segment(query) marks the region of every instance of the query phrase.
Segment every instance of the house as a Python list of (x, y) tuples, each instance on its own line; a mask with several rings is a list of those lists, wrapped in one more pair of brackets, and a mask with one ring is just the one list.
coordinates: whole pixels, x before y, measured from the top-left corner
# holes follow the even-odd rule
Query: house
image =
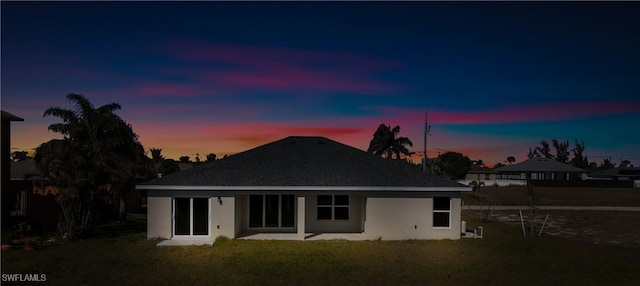
[(41, 186), (37, 184), (36, 165), (34, 159), (29, 158), (25, 160), (16, 162), (11, 162), (11, 177), (7, 189), (6, 188), (8, 200), (11, 204), (8, 205), (9, 216), (9, 220), (11, 224), (25, 223), (35, 230), (42, 231), (52, 232), (56, 231), (61, 211), (60, 207), (55, 198), (58, 193), (58, 189), (51, 186)]
[(25, 121), (23, 119), (3, 110), (1, 112), (1, 134), (0, 139), (1, 143), (0, 150), (1, 155), (0, 164), (1, 182), (0, 189), (1, 211), (2, 228), (7, 227), (10, 215), (9, 207), (13, 202), (9, 200), (9, 194), (8, 190), (11, 172), (10, 172), (11, 136), (11, 122), (18, 121)]
[(361, 239), (399, 240), (404, 239), (459, 239), (461, 234), (461, 192), (472, 191), (469, 187), (436, 176), (423, 173), (420, 169), (405, 162), (386, 159), (323, 137), (296, 137), (292, 136), (222, 159), (200, 165), (195, 168), (139, 184), (138, 189), (147, 190), (148, 222), (147, 237), (193, 241), (200, 239), (211, 243), (218, 235), (233, 238), (262, 234), (276, 238), (303, 240), (325, 234), (352, 234)]
[(592, 179), (601, 180), (616, 180), (620, 181), (633, 180), (640, 180), (640, 167), (620, 167), (616, 168), (612, 168), (604, 170), (593, 172), (589, 175)]
[(488, 181), (495, 181), (497, 177), (498, 173), (498, 172), (494, 170), (487, 167), (483, 167), (474, 165), (472, 165), (466, 175), (464, 181), (466, 182), (477, 181), (475, 182)]
[(581, 179), (582, 174), (586, 174), (585, 170), (551, 159), (545, 158), (531, 158), (520, 163), (505, 166), (495, 169), (498, 174), (498, 179), (517, 180), (525, 180), (529, 178), (532, 180), (576, 180)]

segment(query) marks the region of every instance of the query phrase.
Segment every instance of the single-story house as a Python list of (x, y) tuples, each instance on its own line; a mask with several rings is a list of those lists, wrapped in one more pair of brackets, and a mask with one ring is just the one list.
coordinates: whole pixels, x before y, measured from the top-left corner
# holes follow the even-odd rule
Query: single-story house
[(487, 167), (483, 167), (474, 165), (472, 165), (470, 169), (465, 176), (464, 182), (465, 181), (470, 181), (468, 182), (475, 181), (479, 182), (484, 181), (495, 181), (497, 177), (498, 173), (498, 172), (494, 170)]
[(532, 180), (579, 180), (586, 171), (580, 168), (551, 159), (545, 158), (531, 158), (520, 163), (505, 166), (495, 169), (498, 174), (498, 179), (525, 180), (529, 177)]
[(620, 167), (616, 168), (612, 168), (604, 170), (593, 172), (589, 175), (590, 178), (600, 180), (617, 180), (621, 181), (628, 180), (640, 180), (640, 167)]
[(292, 136), (219, 160), (202, 164), (192, 169), (155, 179), (138, 185), (138, 189), (147, 190), (148, 222), (147, 237), (177, 240), (213, 240), (219, 236), (234, 238), (258, 234), (266, 234), (300, 240), (323, 234), (357, 234), (359, 238), (391, 240), (414, 239), (458, 239), (461, 235), (461, 192), (471, 191), (470, 187), (433, 175), (423, 173), (419, 167), (400, 161), (386, 159), (323, 137), (296, 137)]

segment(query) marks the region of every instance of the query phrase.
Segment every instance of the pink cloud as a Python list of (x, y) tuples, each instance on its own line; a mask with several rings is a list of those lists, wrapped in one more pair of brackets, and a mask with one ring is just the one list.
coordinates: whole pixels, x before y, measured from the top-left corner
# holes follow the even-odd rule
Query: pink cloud
[(195, 84), (177, 84), (163, 83), (161, 84), (154, 84), (144, 85), (138, 86), (133, 88), (132, 93), (135, 94), (149, 96), (167, 96), (188, 97), (193, 96), (200, 95), (208, 91), (202, 89)]
[(189, 60), (217, 62), (225, 66), (224, 70), (201, 71), (183, 71), (206, 82), (215, 82), (233, 88), (260, 88), (281, 90), (285, 89), (302, 90), (340, 91), (373, 94), (402, 92), (407, 88), (397, 84), (382, 81), (375, 76), (377, 72), (395, 69), (403, 66), (398, 61), (374, 59), (365, 55), (347, 52), (334, 52), (268, 47), (256, 47), (237, 45), (213, 44), (180, 45), (178, 57)]
[[(494, 110), (484, 111), (461, 112), (434, 110), (429, 111), (429, 121), (433, 123), (446, 124), (493, 124), (527, 122), (545, 122), (583, 118), (602, 115), (640, 112), (640, 104), (637, 102), (569, 102), (567, 103), (558, 103), (534, 105), (518, 107), (502, 108)], [(424, 122), (424, 110), (420, 110), (412, 108), (392, 107), (377, 107), (377, 109), (393, 117), (400, 117), (407, 121), (415, 123)]]

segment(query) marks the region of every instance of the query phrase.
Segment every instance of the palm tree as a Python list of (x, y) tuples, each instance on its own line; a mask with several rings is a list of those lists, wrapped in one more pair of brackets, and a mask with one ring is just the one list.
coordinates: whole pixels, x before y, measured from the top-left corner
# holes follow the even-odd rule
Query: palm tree
[(396, 137), (400, 131), (400, 126), (395, 126), (392, 130), (390, 126), (381, 124), (374, 133), (367, 152), (371, 152), (377, 155), (381, 155), (386, 154), (386, 157), (391, 159), (394, 153), (397, 159), (400, 159), (400, 154), (409, 155), (412, 153), (405, 146), (413, 146), (412, 142), (406, 137)]
[[(59, 163), (59, 170), (74, 183), (69, 185), (69, 179), (60, 189), (66, 193), (58, 198), (62, 207), (70, 207), (69, 213), (76, 212), (76, 216), (71, 216), (63, 223), (72, 224), (67, 228), (71, 232), (73, 227), (78, 227), (73, 232), (82, 235), (91, 229), (95, 215), (94, 210), (96, 203), (109, 198), (114, 206), (120, 201), (120, 211), (124, 206), (125, 192), (130, 185), (138, 168), (143, 164), (144, 150), (131, 126), (112, 112), (121, 108), (120, 104), (114, 103), (95, 108), (91, 102), (82, 95), (70, 94), (66, 98), (76, 106), (74, 110), (52, 107), (47, 109), (42, 116), (52, 116), (60, 118), (63, 122), (50, 125), (48, 130), (62, 134), (64, 139), (57, 141), (44, 143), (38, 150), (38, 162), (52, 162), (55, 158)], [(43, 176), (48, 179), (55, 175), (50, 167), (39, 167)], [(53, 184), (60, 183), (54, 180), (49, 180)], [(61, 148), (69, 151), (61, 153)]]

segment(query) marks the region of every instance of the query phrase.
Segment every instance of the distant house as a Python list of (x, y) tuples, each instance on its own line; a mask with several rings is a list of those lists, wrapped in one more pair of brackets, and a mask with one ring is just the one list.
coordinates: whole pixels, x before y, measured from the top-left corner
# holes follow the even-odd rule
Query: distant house
[(495, 169), (498, 174), (498, 179), (515, 180), (526, 180), (528, 177), (532, 180), (574, 180), (581, 179), (582, 174), (587, 174), (585, 170), (566, 164), (557, 161), (552, 159), (542, 158), (532, 158), (520, 163), (505, 166)]
[(475, 166), (477, 165), (472, 165), (470, 169), (465, 176), (464, 182), (465, 181), (470, 181), (468, 182), (474, 181), (479, 182), (489, 181), (493, 181), (497, 180), (498, 172), (494, 170), (487, 167)]
[(235, 238), (258, 234), (272, 235), (280, 238), (302, 240), (321, 234), (352, 234), (361, 239), (459, 239), (461, 232), (461, 192), (472, 191), (469, 187), (432, 175), (428, 175), (404, 162), (386, 159), (323, 137), (287, 137), (223, 159), (202, 164), (197, 167), (140, 184), (136, 188), (148, 191), (148, 217), (147, 238), (159, 237), (176, 241), (203, 240), (211, 243), (218, 235)]
[(0, 192), (1, 206), (2, 228), (8, 227), (10, 214), (9, 208), (14, 202), (8, 198), (10, 194), (9, 189), (10, 176), (11, 176), (10, 168), (11, 140), (11, 122), (20, 121), (25, 121), (23, 119), (3, 110), (1, 112), (1, 135), (0, 142), (1, 140), (0, 153), (1, 153), (0, 164), (1, 181)]
[(630, 181), (636, 180), (640, 180), (640, 167), (624, 167), (620, 168), (612, 168), (604, 170), (593, 172), (588, 175), (593, 179), (602, 180), (614, 180), (623, 181), (632, 180)]
[(42, 187), (37, 184), (36, 167), (34, 159), (30, 158), (26, 160), (15, 162), (11, 162), (11, 177), (8, 189), (7, 187), (10, 204), (8, 209), (11, 223), (26, 223), (36, 230), (45, 231), (56, 231), (61, 212), (59, 204), (56, 202), (55, 197), (58, 193), (58, 189), (51, 186)]

